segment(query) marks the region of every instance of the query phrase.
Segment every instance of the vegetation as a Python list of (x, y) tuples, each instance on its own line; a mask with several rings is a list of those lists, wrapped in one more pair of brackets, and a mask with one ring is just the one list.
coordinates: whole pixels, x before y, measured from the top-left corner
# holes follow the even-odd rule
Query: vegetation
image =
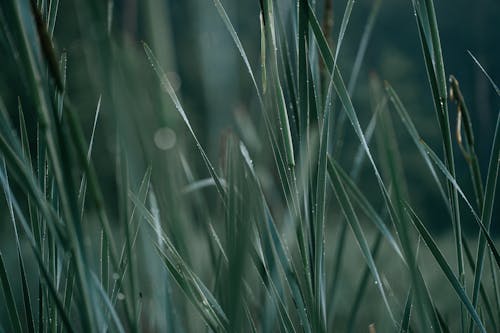
[[(382, 0), (374, 0), (349, 76), (342, 69), (340, 56), (355, 0), (347, 0), (336, 40), (332, 35), (330, 2), (260, 0), (260, 58), (256, 67), (221, 0), (212, 2), (239, 55), (248, 79), (243, 85), (253, 104), (235, 113), (236, 130), (223, 132), (221, 153), (215, 155), (211, 140), (197, 130), (195, 108), (181, 100), (178, 75), (170, 70), (164, 3), (151, 1), (144, 7), (155, 20), (144, 24), (147, 37), (141, 46), (113, 35), (114, 16), (127, 14), (111, 0), (87, 6), (77, 0), (78, 28), (92, 36), (93, 45), (76, 45), (84, 50), (85, 59), (73, 59), (55, 49), (54, 33), (57, 20), (67, 9), (59, 1), (5, 0), (0, 3), (1, 52), (21, 83), (0, 90), (8, 102), (0, 101), (0, 181), (4, 196), (0, 205), (0, 227), (14, 240), (0, 249), (0, 332), (125, 331), (305, 332), (360, 331), (400, 332), (498, 332), (500, 325), (499, 253), (492, 232), (500, 156), (500, 115), (497, 111), (486, 173), (481, 174), (471, 114), (457, 79), (446, 71), (433, 0), (411, 0), (436, 121), (431, 122), (439, 133), (441, 147), (432, 148), (413, 119), (415, 110), (408, 109), (392, 84), (372, 75), (366, 84), (372, 112), (367, 123), (352, 100)], [(431, 223), (424, 218), (437, 213), (415, 205), (414, 184), (409, 182), (399, 139), (401, 127), (414, 146), (403, 146), (419, 158), (415, 166), (428, 179), (426, 191), (438, 194), (447, 220), (453, 231), (453, 251), (446, 237), (434, 235)], [(94, 102), (73, 93), (79, 83), (98, 93)], [(491, 77), (471, 52), (470, 56), (487, 78), (498, 98), (500, 92)], [(72, 82), (72, 72), (86, 73), (87, 82)], [(459, 178), (456, 164), (467, 164), (469, 173)], [(357, 141), (354, 150), (344, 137), (350, 132)], [(466, 223), (473, 225), (471, 234), (463, 232)], [(106, 124), (104, 135), (98, 135), (101, 122)], [(450, 114), (457, 110), (456, 129)], [(213, 48), (211, 56), (224, 56)], [(89, 103), (95, 108), (90, 118)], [(438, 276), (438, 286), (430, 281)], [(462, 184), (472, 183), (472, 190)]]

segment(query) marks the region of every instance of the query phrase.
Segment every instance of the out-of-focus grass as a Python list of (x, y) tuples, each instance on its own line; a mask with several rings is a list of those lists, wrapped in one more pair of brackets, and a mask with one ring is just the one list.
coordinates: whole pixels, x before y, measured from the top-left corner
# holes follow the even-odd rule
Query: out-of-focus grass
[[(411, 1), (436, 118), (432, 125), (439, 134), (442, 156), (428, 145), (424, 132), (413, 119), (418, 110), (406, 106), (394, 87), (374, 74), (365, 82), (360, 74), (383, 1), (374, 1), (363, 27), (352, 68), (346, 71), (343, 49), (357, 3), (349, 0), (334, 22), (340, 22), (338, 38), (332, 38), (324, 21), (333, 19), (324, 2), (263, 0), (255, 3), (261, 19), (254, 26), (261, 50), (248, 54), (245, 36), (222, 1), (214, 0), (211, 9), (220, 16), (219, 29), (233, 44), (240, 63), (229, 61), (227, 70), (210, 70), (208, 59), (225, 56), (225, 50), (203, 46), (203, 52), (189, 55), (202, 58), (205, 90), (175, 72), (174, 47), (190, 44), (189, 37), (215, 38), (212, 32), (190, 32), (201, 12), (187, 11), (189, 18), (172, 24), (166, 3), (146, 0), (135, 7), (129, 2), (75, 2), (72, 6), (58, 1), (6, 0), (0, 4), (0, 47), (9, 66), (5, 77), (18, 76), (17, 82), (1, 91), (7, 102), (0, 101), (0, 180), (3, 193), (0, 228), (10, 235), (0, 249), (0, 284), (4, 301), (0, 307), (0, 331), (253, 331), (366, 331), (371, 323), (381, 332), (498, 331), (500, 309), (498, 275), (500, 257), (489, 228), (495, 222), (494, 209), (500, 155), (499, 116), (497, 112), (487, 169), (481, 173), (468, 102), (455, 77), (448, 78), (433, 0)], [(219, 103), (233, 104), (238, 93), (251, 103), (234, 106), (236, 130), (216, 131), (231, 113), (205, 114), (184, 93), (204, 95), (208, 108), (216, 109)], [(54, 35), (58, 20), (66, 19), (73, 16), (76, 40), (58, 40)], [(426, 211), (414, 193), (430, 193), (439, 199), (443, 212)], [(452, 227), (453, 236), (435, 236), (425, 217), (444, 217), (441, 223)], [(210, 86), (221, 76), (228, 81), (238, 77), (240, 65), (249, 79), (222, 87)], [(352, 99), (359, 85), (371, 107), (366, 113)], [(420, 167), (424, 191), (407, 177)], [(469, 175), (457, 173), (456, 164), (469, 165)], [(459, 112), (456, 130), (449, 113), (457, 107)], [(467, 237), (461, 225), (470, 224), (475, 233)], [(128, 37), (115, 32), (120, 21)], [(198, 130), (205, 121), (212, 133)], [(498, 95), (494, 81), (481, 66)], [(214, 144), (213, 135), (220, 139), (220, 149)], [(402, 145), (401, 136), (415, 145)]]

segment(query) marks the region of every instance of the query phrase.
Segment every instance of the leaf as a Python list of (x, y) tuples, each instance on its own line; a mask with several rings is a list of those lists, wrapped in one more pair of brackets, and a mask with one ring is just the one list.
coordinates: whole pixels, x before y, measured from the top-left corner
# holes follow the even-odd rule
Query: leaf
[(418, 217), (408, 204), (404, 203), (407, 209), (407, 213), (422, 238), (451, 285), (473, 319), (481, 332), (485, 333), (486, 330), (474, 307), (465, 292), (460, 281), (453, 272), (446, 259), (442, 254), (432, 237)]

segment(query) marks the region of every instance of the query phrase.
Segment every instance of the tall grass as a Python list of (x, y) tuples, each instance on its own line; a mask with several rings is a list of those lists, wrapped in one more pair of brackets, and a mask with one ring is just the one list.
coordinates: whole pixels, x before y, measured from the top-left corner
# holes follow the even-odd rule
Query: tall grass
[[(314, 1), (259, 1), (260, 61), (256, 67), (221, 0), (212, 1), (248, 75), (247, 88), (254, 97), (256, 115), (237, 114), (240, 136), (232, 132), (223, 135), (223, 147), (217, 161), (196, 126), (194, 109), (183, 102), (164, 40), (169, 36), (165, 7), (158, 2), (144, 2), (144, 9), (153, 20), (142, 46), (118, 39), (113, 33), (116, 6), (112, 0), (91, 6), (76, 2), (77, 28), (91, 35), (94, 45), (86, 46), (84, 61), (77, 62), (56, 50), (54, 36), (58, 16), (65, 15), (58, 1), (4, 0), (0, 7), (1, 49), (21, 79), (22, 91), (1, 92), (19, 97), (16, 110), (0, 100), (0, 180), (4, 196), (0, 217), (14, 243), (0, 252), (0, 281), (2, 292), (0, 332), (120, 331), (312, 332), (368, 330), (370, 323), (377, 331), (420, 332), (497, 332), (500, 326), (499, 254), (491, 233), (500, 158), (500, 116), (497, 112), (486, 177), (481, 174), (469, 107), (456, 77), (447, 74), (433, 0), (411, 0), (419, 38), (442, 145), (441, 155), (428, 145), (411, 118), (413, 113), (390, 84), (372, 76), (369, 83), (374, 108), (370, 123), (363, 129), (359, 111), (352, 100), (371, 35), (383, 1), (375, 1), (366, 22), (347, 87), (339, 59), (355, 2), (349, 0), (341, 17), (338, 38), (331, 38), (332, 9)], [(433, 185), (432, 190), (441, 196), (453, 234), (454, 252), (448, 253), (443, 237), (435, 237), (414, 202), (395, 128), (402, 126)], [(89, 84), (97, 93), (93, 106), (72, 94), (72, 71), (83, 70), (89, 74)], [(350, 165), (344, 160), (343, 137), (348, 130), (356, 135), (358, 148)], [(359, 182), (362, 167), (369, 169), (373, 185), (370, 189)], [(458, 178), (457, 163), (468, 163), (471, 180)], [(467, 238), (461, 227), (464, 221), (474, 222), (476, 238)], [(442, 291), (431, 285), (430, 273), (437, 269)], [(450, 110), (458, 108), (456, 132), (452, 130)], [(103, 116), (107, 119), (105, 137), (98, 135)], [(499, 89), (474, 56), (497, 94)], [(464, 181), (474, 184), (470, 193), (463, 189)], [(93, 125), (89, 130), (82, 125), (87, 117)], [(254, 126), (255, 119), (264, 126)]]

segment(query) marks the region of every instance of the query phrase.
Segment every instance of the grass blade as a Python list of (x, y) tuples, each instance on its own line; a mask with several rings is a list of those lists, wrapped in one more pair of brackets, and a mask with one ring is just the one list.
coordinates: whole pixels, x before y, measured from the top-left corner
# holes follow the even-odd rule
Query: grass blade
[(223, 188), (220, 180), (216, 173), (214, 168), (209, 160), (196, 135), (178, 98), (167, 76), (154, 56), (151, 50), (147, 44), (143, 42), (143, 46), (147, 56), (165, 91), (169, 94), (177, 110), (181, 116), (190, 133), (195, 141), (197, 147), (201, 155), (208, 170), (216, 185), (216, 187), (223, 203), (226, 205), (226, 194)]
[(15, 303), (15, 301), (10, 283), (8, 277), (5, 264), (2, 253), (0, 251), (0, 280), (5, 301), (13, 331), (18, 333), (22, 333), (22, 326)]
[(476, 58), (470, 51), (467, 51), (473, 60), (483, 73), (487, 78), (494, 89), (498, 96), (500, 96), (500, 90), (493, 80), (487, 72)]
[(357, 242), (375, 280), (380, 293), (384, 302), (385, 306), (392, 321), (395, 322), (394, 317), (386, 296), (379, 274), (377, 267), (375, 263), (362, 229), (360, 225), (357, 217), (346, 191), (336, 167), (330, 158), (329, 161), (329, 174), (333, 189), (338, 199), (346, 219), (349, 223), (354, 234)]
[(453, 272), (447, 261), (439, 249), (432, 237), (418, 217), (409, 205), (405, 204), (410, 218), (417, 230), (438, 264), (450, 283), (463, 304), (464, 304), (467, 310), (472, 317), (477, 326), (481, 332), (485, 333), (486, 330), (479, 316), (467, 295), (459, 280)]

